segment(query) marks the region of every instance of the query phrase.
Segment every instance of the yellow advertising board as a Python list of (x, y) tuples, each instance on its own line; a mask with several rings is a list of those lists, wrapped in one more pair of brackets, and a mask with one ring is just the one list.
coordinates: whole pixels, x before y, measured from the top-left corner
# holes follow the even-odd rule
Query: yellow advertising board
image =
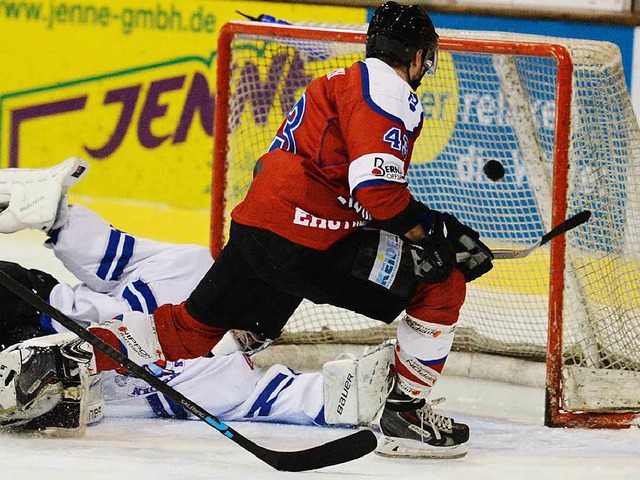
[(366, 9), (263, 2), (208, 0), (155, 1), (133, 0), (99, 1), (73, 0), (68, 2), (2, 0), (0, 4), (0, 38), (3, 73), (0, 77), (0, 167), (40, 168), (53, 165), (70, 156), (80, 156), (90, 161), (90, 174), (73, 188), (71, 198), (95, 209), (120, 228), (135, 234), (168, 241), (208, 244), (213, 123), (215, 107), (215, 70), (217, 33), (225, 21), (242, 19), (236, 10), (254, 16), (264, 13), (290, 21), (338, 22), (354, 24), (366, 22)]

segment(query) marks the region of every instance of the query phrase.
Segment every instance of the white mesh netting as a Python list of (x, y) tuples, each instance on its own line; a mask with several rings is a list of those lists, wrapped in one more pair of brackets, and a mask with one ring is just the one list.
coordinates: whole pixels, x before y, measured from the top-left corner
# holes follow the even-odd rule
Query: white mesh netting
[[(441, 31), (442, 45), (437, 76), (425, 80), (418, 92), (424, 107), (425, 125), (415, 150), (409, 176), (410, 189), (417, 198), (432, 208), (449, 211), (479, 231), (491, 248), (524, 247), (536, 242), (551, 226), (551, 216), (558, 200), (554, 178), (560, 174), (555, 163), (559, 129), (569, 129), (569, 152), (567, 216), (586, 209), (594, 212), (591, 221), (568, 233), (564, 272), (563, 363), (591, 368), (640, 371), (640, 242), (640, 186), (638, 125), (630, 103), (618, 48), (608, 43), (477, 32)], [(275, 36), (235, 35), (232, 48), (226, 167), (225, 185), (226, 218), (249, 187), (255, 161), (265, 152), (283, 118), (311, 79), (364, 58), (364, 44), (332, 40), (328, 32), (326, 40), (300, 40)], [(550, 257), (548, 246), (522, 260), (496, 261), (494, 271), (471, 284), (453, 349), (491, 353), (545, 361), (549, 315)], [(335, 308), (304, 303), (289, 322), (282, 341), (296, 342), (373, 343), (394, 336), (395, 328)], [(528, 48), (519, 53), (517, 45), (529, 42), (559, 43), (569, 50), (573, 66), (573, 94), (569, 105), (557, 105), (558, 65), (554, 57), (536, 55)], [(496, 40), (514, 45), (509, 54), (473, 51), (480, 47), (448, 48), (474, 38)], [(481, 168), (490, 159), (501, 161), (507, 174), (498, 183), (488, 180)], [(569, 125), (556, 125), (556, 112), (561, 108), (571, 108)]]

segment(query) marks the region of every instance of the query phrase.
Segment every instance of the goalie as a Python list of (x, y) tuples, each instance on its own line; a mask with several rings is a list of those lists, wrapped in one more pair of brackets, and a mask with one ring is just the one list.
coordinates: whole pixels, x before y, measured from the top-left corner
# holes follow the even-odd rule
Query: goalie
[[(197, 359), (150, 363), (134, 339), (147, 336), (145, 329), (136, 329), (136, 318), (145, 317), (163, 302), (181, 302), (213, 263), (207, 248), (194, 245), (172, 245), (135, 237), (113, 227), (87, 208), (67, 205), (66, 191), (86, 173), (88, 164), (82, 160), (72, 158), (50, 169), (0, 169), (0, 233), (11, 233), (26, 228), (41, 230), (49, 234), (45, 244), (81, 282), (75, 286), (60, 283), (48, 273), (0, 260), (0, 268), (71, 318), (100, 335), (116, 335), (130, 357), (145, 364), (164, 381), (223, 419), (324, 425), (329, 424), (345, 425), (368, 424), (374, 420), (386, 397), (393, 348), (386, 343), (359, 359), (343, 359), (325, 364), (324, 373), (297, 373), (283, 365), (275, 365), (263, 372), (254, 367), (248, 355), (259, 342), (248, 332), (230, 332), (211, 354)], [(106, 371), (89, 347), (54, 321), (0, 286), (0, 383), (0, 429), (36, 431), (61, 435), (80, 434), (87, 425), (101, 421), (106, 405), (119, 415), (155, 415), (161, 417), (188, 418), (186, 410), (121, 369)], [(344, 393), (345, 382), (351, 387)]]

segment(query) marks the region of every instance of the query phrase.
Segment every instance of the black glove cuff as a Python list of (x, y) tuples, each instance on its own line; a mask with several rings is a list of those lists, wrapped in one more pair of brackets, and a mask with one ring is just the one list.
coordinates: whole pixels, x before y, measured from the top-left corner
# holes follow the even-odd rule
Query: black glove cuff
[(382, 229), (399, 236), (403, 236), (417, 225), (421, 223), (420, 213), (429, 210), (425, 205), (411, 197), (408, 206), (395, 216), (383, 221), (378, 221)]

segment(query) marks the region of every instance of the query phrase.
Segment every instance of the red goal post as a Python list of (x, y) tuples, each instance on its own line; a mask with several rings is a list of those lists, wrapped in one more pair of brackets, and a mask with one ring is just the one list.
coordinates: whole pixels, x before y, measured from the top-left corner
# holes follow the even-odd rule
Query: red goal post
[[(546, 362), (547, 426), (624, 427), (638, 422), (640, 403), (640, 309), (638, 269), (640, 254), (632, 239), (640, 232), (638, 160), (640, 154), (638, 127), (629, 101), (617, 47), (608, 43), (483, 32), (442, 31), (440, 40), (441, 60), (436, 78), (425, 80), (419, 91), (425, 108), (425, 127), (410, 170), (409, 184), (415, 196), (433, 207), (450, 211), (479, 231), (492, 248), (528, 245), (573, 213), (586, 209), (594, 211), (592, 222), (554, 240), (531, 260), (501, 261), (489, 275), (469, 285), (469, 297), (462, 312), (454, 350)], [(351, 29), (279, 25), (251, 22), (229, 22), (220, 31), (217, 61), (217, 86), (211, 216), (211, 249), (217, 255), (224, 243), (231, 209), (242, 198), (250, 183), (253, 164), (266, 149), (286, 113), (311, 78), (364, 59), (364, 27)], [(394, 330), (326, 306), (304, 305), (289, 323), (282, 339), (294, 343), (372, 343), (394, 335)], [(504, 164), (507, 173), (501, 182), (492, 182), (481, 174), (483, 163), (493, 158)], [(611, 388), (599, 397), (596, 391)], [(621, 330), (612, 335), (611, 327)]]

